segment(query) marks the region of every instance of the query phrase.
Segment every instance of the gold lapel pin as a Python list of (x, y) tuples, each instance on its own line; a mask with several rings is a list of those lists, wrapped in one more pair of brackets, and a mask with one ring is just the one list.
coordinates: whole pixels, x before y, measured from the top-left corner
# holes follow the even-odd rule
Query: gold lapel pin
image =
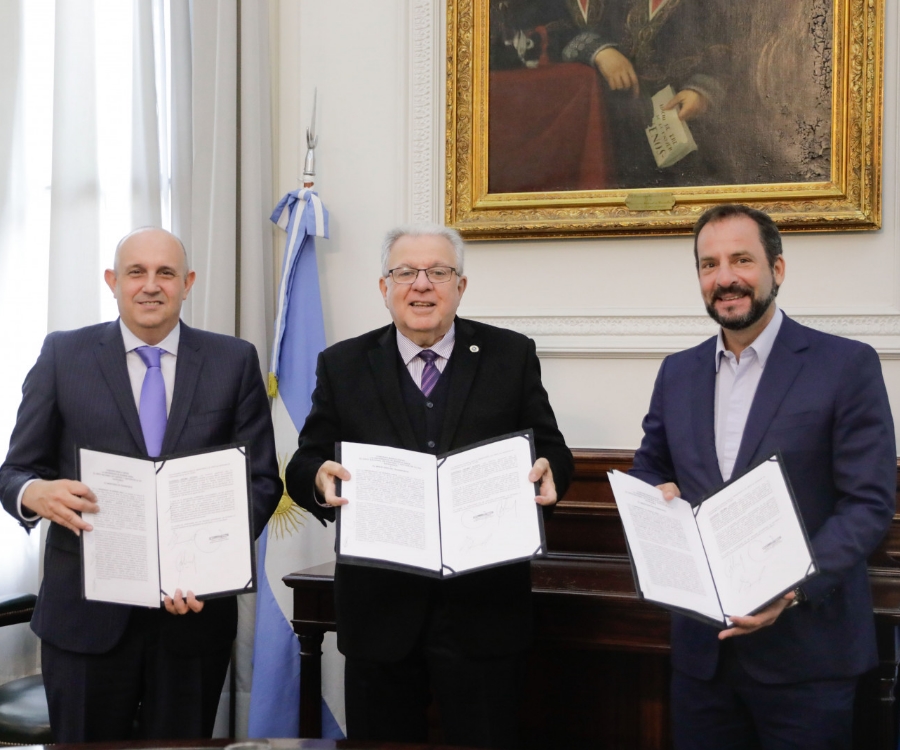
[(471, 352), (476, 353), (479, 351), (479, 347), (478, 346), (473, 344), (469, 348)]

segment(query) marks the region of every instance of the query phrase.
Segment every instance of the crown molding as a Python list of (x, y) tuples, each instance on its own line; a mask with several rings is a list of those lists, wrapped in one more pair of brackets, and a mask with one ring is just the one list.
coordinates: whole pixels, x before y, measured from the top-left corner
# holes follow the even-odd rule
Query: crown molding
[[(475, 314), (467, 316), (482, 322), (517, 331), (534, 339), (540, 356), (547, 358), (622, 358), (630, 359), (657, 358), (695, 345), (716, 333), (716, 324), (705, 316), (618, 315), (614, 316), (592, 315), (507, 315)], [(877, 315), (801, 315), (794, 318), (800, 323), (824, 332), (864, 341), (872, 345), (883, 359), (900, 359), (900, 314)]]
[(440, 164), (442, 159), (440, 118), (442, 96), (439, 60), (435, 54), (440, 44), (442, 26), (439, 11), (442, 4), (427, 0), (410, 0), (409, 25), (409, 102), (408, 217), (410, 222), (433, 222), (439, 220), (442, 197), (438, 188), (440, 184)]

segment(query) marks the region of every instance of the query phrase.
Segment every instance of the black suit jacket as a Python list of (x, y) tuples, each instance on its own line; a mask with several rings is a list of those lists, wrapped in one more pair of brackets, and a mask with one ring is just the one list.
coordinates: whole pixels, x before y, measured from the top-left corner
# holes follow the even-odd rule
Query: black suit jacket
[[(0, 468), (0, 497), (6, 510), (19, 520), (16, 506), (19, 490), (28, 479), (77, 478), (76, 445), (142, 456), (147, 454), (128, 372), (119, 321), (47, 335), (39, 358), (24, 382), (22, 401), (5, 463)], [(254, 346), (236, 338), (200, 331), (181, 324), (173, 398), (161, 453), (165, 454), (190, 451), (241, 441), (250, 442), (253, 520), (257, 534), (264, 526), (282, 495), (268, 402)], [(83, 600), (79, 539), (71, 531), (51, 523), (45, 553), (44, 576), (31, 626), (39, 637), (60, 648), (80, 653), (103, 653), (114, 647), (124, 633), (132, 607)], [(207, 601), (201, 613), (163, 617), (163, 641), (170, 648), (183, 653), (217, 649), (230, 643), (236, 634), (237, 610), (235, 596)]]
[[(410, 652), (424, 627), (430, 596), (438, 592), (446, 603), (452, 630), (459, 645), (472, 655), (503, 655), (523, 650), (531, 644), (532, 626), (530, 566), (528, 562), (506, 565), (438, 582), (409, 573), (342, 564), (337, 565), (335, 583), (338, 647), (346, 656), (383, 661), (399, 660)], [(323, 462), (334, 458), (336, 441), (352, 441), (418, 450), (401, 392), (401, 364), (398, 355), (394, 325), (334, 345), (320, 354), (312, 408), (299, 437), (299, 447), (286, 471), (286, 486), (292, 498), (322, 521), (334, 519), (334, 509), (319, 507), (314, 498), (314, 476)], [(573, 470), (573, 459), (561, 435), (540, 378), (540, 367), (533, 341), (519, 334), (468, 320), (457, 319), (447, 406), (437, 452), (444, 452), (527, 427), (534, 430), (537, 455), (550, 461), (559, 497), (566, 492)]]

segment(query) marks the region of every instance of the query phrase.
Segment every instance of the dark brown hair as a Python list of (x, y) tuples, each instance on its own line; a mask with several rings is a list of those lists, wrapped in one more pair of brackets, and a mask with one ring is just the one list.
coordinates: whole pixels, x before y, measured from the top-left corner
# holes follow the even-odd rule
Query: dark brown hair
[(736, 216), (746, 216), (757, 224), (761, 243), (765, 251), (770, 268), (774, 268), (775, 261), (782, 253), (782, 246), (780, 233), (777, 227), (770, 217), (764, 212), (742, 204), (720, 204), (709, 209), (702, 214), (693, 227), (695, 265), (699, 270), (699, 262), (697, 242), (700, 231), (708, 224)]

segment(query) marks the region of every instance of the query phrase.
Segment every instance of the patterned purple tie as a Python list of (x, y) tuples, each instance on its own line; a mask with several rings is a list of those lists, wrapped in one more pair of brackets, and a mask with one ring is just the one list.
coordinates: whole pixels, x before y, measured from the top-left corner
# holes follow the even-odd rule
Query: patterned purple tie
[(166, 401), (166, 394), (164, 381), (160, 367), (160, 357), (164, 350), (156, 347), (142, 346), (135, 349), (147, 367), (141, 391), (139, 415), (148, 455), (154, 457), (160, 455), (167, 422)]
[(436, 384), (441, 374), (435, 363), (438, 354), (428, 348), (420, 352), (417, 356), (426, 362), (422, 375), (420, 389), (426, 397), (430, 395)]

